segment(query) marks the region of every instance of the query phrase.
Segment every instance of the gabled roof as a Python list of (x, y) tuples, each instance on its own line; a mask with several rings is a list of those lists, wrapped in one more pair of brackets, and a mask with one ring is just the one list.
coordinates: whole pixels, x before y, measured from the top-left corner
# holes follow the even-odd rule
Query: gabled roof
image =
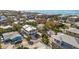
[(72, 37), (72, 36), (61, 33), (57, 33), (59, 34), (53, 36), (54, 39), (65, 42), (75, 47), (79, 48), (79, 38)]

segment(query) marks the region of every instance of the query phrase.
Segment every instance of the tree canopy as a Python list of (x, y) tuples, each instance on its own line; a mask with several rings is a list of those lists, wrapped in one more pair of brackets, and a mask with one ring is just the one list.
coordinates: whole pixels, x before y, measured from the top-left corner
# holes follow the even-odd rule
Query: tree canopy
[(47, 45), (49, 44), (49, 40), (47, 35), (46, 34), (42, 34), (42, 42)]
[(0, 34), (1, 36), (3, 32), (4, 34), (5, 30), (2, 28), (0, 28)]
[(18, 31), (22, 28), (22, 26), (18, 24), (13, 24), (13, 30)]

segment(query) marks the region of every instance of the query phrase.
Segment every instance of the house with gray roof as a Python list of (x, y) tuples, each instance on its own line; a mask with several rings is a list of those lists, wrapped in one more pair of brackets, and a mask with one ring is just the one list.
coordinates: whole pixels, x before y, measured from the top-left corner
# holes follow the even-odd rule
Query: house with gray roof
[(73, 28), (68, 28), (70, 29), (66, 29), (66, 34), (76, 37), (78, 37), (79, 39), (79, 29)]
[(59, 18), (59, 22), (64, 22), (62, 23), (66, 22), (67, 19), (69, 15), (62, 15), (58, 16)]
[(22, 41), (22, 36), (17, 32), (7, 32), (9, 33), (4, 33), (2, 34), (3, 38), (3, 42), (6, 43), (7, 42), (16, 43), (20, 41)]
[(52, 38), (53, 38), (53, 42), (58, 45), (58, 46), (62, 48), (67, 49), (79, 48), (79, 38), (74, 37), (66, 34), (60, 33), (56, 34), (58, 35), (53, 35)]
[(79, 21), (79, 17), (77, 16), (70, 16), (72, 17), (68, 17), (66, 21), (67, 22), (73, 24), (74, 22), (78, 22)]
[(8, 19), (4, 16), (0, 16), (0, 24), (6, 23), (6, 19)]

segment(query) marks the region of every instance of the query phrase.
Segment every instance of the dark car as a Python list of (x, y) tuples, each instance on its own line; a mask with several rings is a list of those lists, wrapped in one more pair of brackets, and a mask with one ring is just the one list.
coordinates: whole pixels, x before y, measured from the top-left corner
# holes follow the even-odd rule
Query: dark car
[(27, 42), (31, 45), (35, 44), (31, 41)]

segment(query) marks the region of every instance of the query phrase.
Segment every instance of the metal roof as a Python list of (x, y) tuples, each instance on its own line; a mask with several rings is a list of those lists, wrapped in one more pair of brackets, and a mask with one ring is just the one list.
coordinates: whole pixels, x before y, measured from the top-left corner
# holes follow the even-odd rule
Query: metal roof
[(70, 28), (66, 30), (73, 33), (75, 33), (79, 34), (79, 29), (74, 28)]
[(4, 39), (5, 40), (12, 39), (18, 36), (22, 36), (17, 32), (8, 32), (10, 33), (6, 33), (2, 34)]
[(79, 38), (76, 38), (62, 33), (58, 33), (58, 34), (53, 36), (54, 39), (65, 42), (75, 47), (79, 48), (79, 41), (78, 43), (79, 39)]

